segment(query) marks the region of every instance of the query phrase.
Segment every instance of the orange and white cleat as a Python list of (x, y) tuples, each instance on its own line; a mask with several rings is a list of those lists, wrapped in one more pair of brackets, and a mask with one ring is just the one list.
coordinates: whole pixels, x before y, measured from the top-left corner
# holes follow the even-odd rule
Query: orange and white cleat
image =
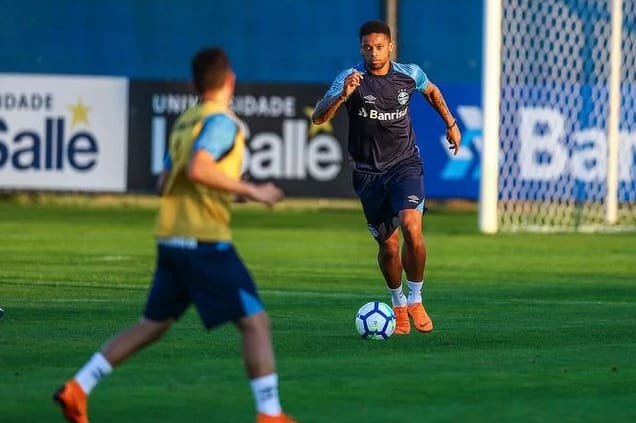
[(282, 413), (276, 416), (268, 415), (262, 413), (258, 413), (257, 416), (256, 423), (298, 423), (297, 421), (286, 415)]
[(394, 306), (393, 309), (395, 315), (396, 321), (396, 326), (393, 334), (401, 335), (410, 333), (410, 326), (409, 317), (407, 309), (407, 306), (398, 307)]
[(87, 412), (87, 396), (78, 383), (74, 380), (70, 380), (57, 390), (52, 399), (60, 406), (67, 421), (71, 423), (89, 423)]
[(413, 320), (415, 328), (419, 331), (424, 333), (429, 332), (433, 330), (433, 325), (432, 321), (428, 315), (421, 302), (408, 305), (408, 314)]

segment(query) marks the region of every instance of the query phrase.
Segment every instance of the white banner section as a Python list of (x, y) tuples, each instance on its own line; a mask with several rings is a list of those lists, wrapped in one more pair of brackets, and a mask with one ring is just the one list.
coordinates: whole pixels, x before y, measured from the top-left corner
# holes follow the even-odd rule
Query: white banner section
[(128, 79), (122, 78), (73, 76), (57, 76), (13, 74), (0, 74), (0, 189), (55, 190), (68, 191), (121, 192), (126, 190), (128, 112)]

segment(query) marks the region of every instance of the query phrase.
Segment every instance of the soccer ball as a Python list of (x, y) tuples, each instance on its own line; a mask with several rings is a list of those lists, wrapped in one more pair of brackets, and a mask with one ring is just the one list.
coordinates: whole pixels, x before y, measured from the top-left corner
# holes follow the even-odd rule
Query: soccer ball
[(377, 301), (365, 303), (358, 311), (355, 318), (355, 323), (357, 331), (363, 338), (370, 339), (376, 339), (380, 340), (389, 338), (393, 333), (395, 329), (396, 321), (394, 313), (391, 307), (384, 303)]

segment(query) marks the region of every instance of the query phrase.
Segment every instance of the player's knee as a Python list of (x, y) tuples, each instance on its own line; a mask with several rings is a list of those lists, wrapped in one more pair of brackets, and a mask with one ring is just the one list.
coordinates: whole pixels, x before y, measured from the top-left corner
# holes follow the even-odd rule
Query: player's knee
[(395, 255), (399, 255), (400, 249), (399, 243), (399, 239), (395, 236), (391, 236), (391, 237), (378, 241), (380, 252), (383, 256)]
[(423, 237), (421, 229), (421, 224), (418, 222), (411, 221), (409, 222), (405, 222), (402, 226), (402, 231), (405, 243), (409, 245), (416, 246), (423, 244)]
[(250, 316), (245, 316), (236, 322), (238, 328), (243, 332), (260, 332), (269, 333), (270, 329), (270, 320), (268, 315), (265, 311), (261, 311), (254, 314), (248, 315)]

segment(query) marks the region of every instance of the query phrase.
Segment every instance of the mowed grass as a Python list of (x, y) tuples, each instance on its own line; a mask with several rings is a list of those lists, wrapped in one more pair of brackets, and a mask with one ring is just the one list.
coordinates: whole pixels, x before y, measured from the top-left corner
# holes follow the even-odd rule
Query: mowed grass
[[(272, 319), (283, 406), (303, 423), (484, 422), (636, 422), (636, 236), (632, 234), (502, 234), (490, 237), (477, 233), (475, 213), (431, 211), (425, 218), (424, 231), (429, 251), (425, 302), (436, 326), (431, 334), (413, 333), (383, 341), (366, 341), (356, 337), (353, 320), (356, 309), (370, 299), (390, 302), (376, 265), (376, 248), (359, 210), (268, 210), (251, 207), (238, 207), (233, 226), (238, 249), (252, 270)], [(155, 212), (147, 207), (82, 207), (51, 205), (24, 205), (0, 202), (0, 304), (7, 312), (0, 322), (0, 423), (63, 421), (50, 399), (53, 391), (114, 333), (139, 319), (154, 265), (155, 251), (151, 233)], [(191, 309), (160, 342), (132, 357), (96, 388), (90, 400), (91, 422), (253, 422), (255, 409), (240, 357), (240, 338), (231, 324), (208, 333), (202, 327), (195, 312)]]

